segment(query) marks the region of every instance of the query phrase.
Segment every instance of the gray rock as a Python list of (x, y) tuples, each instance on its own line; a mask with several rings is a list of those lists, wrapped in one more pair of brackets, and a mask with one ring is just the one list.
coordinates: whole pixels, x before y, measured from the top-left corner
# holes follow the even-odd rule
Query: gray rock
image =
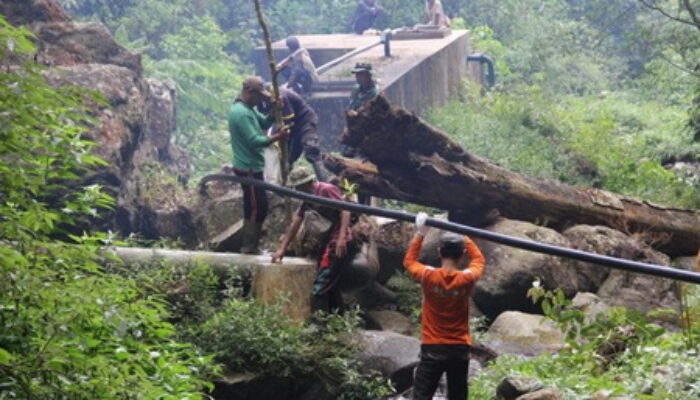
[(0, 11), (11, 24), (16, 25), (25, 25), (40, 22), (61, 22), (70, 21), (70, 17), (59, 3), (55, 0), (23, 0), (21, 1), (4, 1), (0, 2)]
[[(643, 312), (658, 308), (668, 308), (676, 310), (680, 307), (674, 288), (674, 283), (670, 280), (618, 270), (610, 270), (604, 267), (585, 263), (577, 262), (577, 269), (581, 271), (589, 271), (588, 275), (591, 291), (595, 292), (608, 304), (612, 306), (620, 306), (637, 309)], [(579, 225), (566, 230), (563, 234), (570, 239), (573, 247), (582, 250), (619, 258), (661, 265), (671, 265), (668, 257), (654, 250), (637, 239), (607, 227)], [(599, 282), (601, 283), (596, 290), (595, 285)], [(604, 269), (608, 271), (603, 275)]]
[(392, 332), (380, 331), (363, 331), (360, 338), (360, 358), (368, 368), (375, 369), (391, 380), (398, 392), (402, 392), (412, 386), (413, 380), (413, 370), (419, 360), (420, 343), (418, 339)]
[(413, 325), (410, 319), (399, 312), (387, 310), (380, 310), (378, 311), (369, 311), (367, 315), (374, 325), (377, 326), (379, 330), (393, 332), (405, 335), (409, 335), (417, 329), (417, 327)]
[(34, 30), (39, 39), (37, 58), (43, 63), (52, 66), (68, 66), (80, 64), (105, 64), (121, 66), (137, 73), (140, 79), (142, 72), (141, 57), (139, 53), (132, 52), (117, 43), (104, 25), (97, 23), (66, 22), (36, 24)]
[(585, 320), (591, 322), (595, 317), (595, 316), (608, 310), (609, 306), (598, 296), (592, 293), (577, 293), (572, 302), (571, 307), (583, 311), (585, 316)]
[(227, 374), (223, 378), (214, 381), (214, 388), (211, 395), (215, 400), (228, 400), (232, 399), (241, 400), (278, 399), (284, 400), (290, 399), (293, 392), (295, 382), (290, 378), (280, 378), (244, 373), (237, 374)]
[(376, 231), (373, 235), (377, 243), (377, 247), (380, 270), (377, 276), (377, 281), (384, 285), (395, 272), (403, 270), (403, 261), (407, 248), (408, 243), (413, 234), (413, 228), (411, 224), (398, 221), (379, 219), (378, 217)]
[(561, 394), (557, 390), (553, 389), (542, 389), (522, 395), (516, 398), (516, 400), (561, 400), (562, 398)]
[(514, 400), (525, 394), (537, 391), (543, 388), (543, 384), (539, 381), (535, 379), (516, 375), (510, 375), (500, 382), (496, 389), (496, 396), (497, 400)]
[[(473, 298), (478, 307), (488, 318), (493, 319), (505, 310), (515, 310), (534, 313), (540, 311), (539, 306), (534, 304), (526, 295), (534, 280), (540, 278), (545, 288), (561, 288), (567, 296), (573, 296), (578, 290), (577, 274), (571, 261), (561, 258), (518, 249), (477, 239), (477, 243), (486, 257), (486, 266), (484, 274), (474, 287)], [(553, 230), (524, 222), (503, 219), (488, 228), (490, 231), (545, 243), (568, 247), (569, 241)]]
[(501, 313), (484, 336), (484, 344), (499, 354), (519, 354), (531, 356), (546, 352), (556, 352), (565, 346), (565, 338), (563, 333), (555, 326), (553, 322), (540, 315), (532, 315), (514, 311)]

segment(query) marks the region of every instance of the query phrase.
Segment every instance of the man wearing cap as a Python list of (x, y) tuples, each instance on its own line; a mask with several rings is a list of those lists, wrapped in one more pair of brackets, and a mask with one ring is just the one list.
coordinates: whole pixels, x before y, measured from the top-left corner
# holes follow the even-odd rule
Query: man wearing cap
[(289, 51), (289, 55), (277, 64), (277, 68), (285, 79), (287, 79), (287, 86), (291, 89), (300, 94), (308, 93), (315, 82), (318, 82), (318, 77), (315, 65), (309, 54), (308, 50), (300, 46), (299, 40), (294, 36), (289, 36), (286, 40), (286, 45)]
[[(448, 400), (465, 400), (468, 396), (468, 382), (469, 348), (472, 343), (469, 332), (469, 297), (474, 284), (482, 275), (485, 259), (481, 252), (474, 242), (467, 237), (451, 233), (443, 233), (440, 239), (439, 253), (442, 265), (439, 269), (421, 264), (418, 260), (423, 240), (430, 228), (426, 226), (427, 214), (419, 213), (416, 218), (416, 232), (410, 244), (404, 260), (404, 266), (411, 276), (421, 284), (423, 294), (422, 321), (422, 340), (420, 360), (414, 378), (414, 400), (428, 400), (432, 399), (443, 372), (447, 375)], [(460, 270), (467, 255), (470, 262), (465, 270)]]
[[(351, 98), (348, 106), (347, 115), (353, 117), (358, 114), (358, 110), (375, 98), (379, 94), (379, 90), (372, 76), (372, 65), (367, 63), (357, 63), (352, 71), (355, 75), (356, 80), (356, 84), (351, 93)], [(357, 149), (350, 146), (345, 146), (342, 151), (343, 157), (355, 157), (357, 154)], [(371, 197), (359, 190), (358, 195), (358, 203), (369, 205), (371, 201)]]
[[(304, 202), (296, 212), (291, 223), (284, 236), (278, 249), (272, 256), (272, 263), (280, 262), (283, 258), (290, 243), (296, 236), (307, 211), (313, 210), (332, 223), (323, 251), (317, 264), (317, 274), (313, 285), (311, 303), (312, 311), (343, 312), (344, 307), (340, 291), (337, 286), (341, 270), (350, 264), (357, 250), (351, 234), (350, 223), (351, 216), (349, 212)], [(316, 181), (310, 170), (304, 167), (298, 167), (291, 172), (289, 178), (289, 186), (306, 193), (335, 200), (344, 200), (340, 189), (333, 184)]]
[[(265, 90), (263, 80), (256, 76), (250, 76), (244, 80), (240, 94), (229, 110), (228, 121), (231, 145), (233, 153), (233, 172), (238, 176), (243, 176), (255, 179), (263, 180), (264, 160), (264, 148), (275, 142), (286, 138), (290, 132), (286, 128), (278, 129), (269, 137), (264, 134), (265, 130), (273, 124), (273, 119), (262, 114), (255, 109), (265, 99), (270, 99), (270, 93)], [(242, 185), (244, 196), (244, 224), (242, 233), (243, 239), (241, 252), (253, 254), (258, 252), (258, 245), (262, 232), (262, 225), (267, 215), (268, 204), (266, 193), (263, 189), (255, 188), (248, 185)]]
[(352, 71), (355, 75), (356, 83), (351, 93), (351, 97), (348, 107), (348, 114), (356, 114), (359, 109), (373, 99), (379, 94), (379, 90), (372, 76), (372, 65), (367, 63), (357, 63)]

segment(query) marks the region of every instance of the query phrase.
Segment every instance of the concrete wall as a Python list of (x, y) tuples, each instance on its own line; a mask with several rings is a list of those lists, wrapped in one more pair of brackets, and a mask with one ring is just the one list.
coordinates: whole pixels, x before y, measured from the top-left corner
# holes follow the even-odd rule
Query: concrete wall
[(429, 56), (412, 68), (406, 73), (398, 77), (384, 89), (385, 94), (390, 101), (404, 108), (421, 114), (430, 108), (443, 105), (459, 94), (462, 79), (466, 78), (466, 58), (470, 51), (470, 41), (468, 35), (463, 35), (447, 46)]

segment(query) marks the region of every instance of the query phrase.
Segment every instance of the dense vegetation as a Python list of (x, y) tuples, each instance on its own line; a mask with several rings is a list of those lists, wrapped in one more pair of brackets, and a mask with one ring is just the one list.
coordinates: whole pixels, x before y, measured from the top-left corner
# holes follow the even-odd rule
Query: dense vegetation
[(103, 246), (116, 243), (110, 233), (74, 233), (75, 223), (98, 216), (100, 210), (112, 208), (113, 200), (96, 186), (80, 187), (76, 182), (79, 175), (104, 162), (90, 154), (92, 143), (81, 137), (90, 122), (84, 104), (103, 101), (97, 95), (74, 87), (54, 88), (47, 84), (31, 56), (35, 50), (30, 32), (11, 26), (0, 16), (0, 58), (19, 66), (0, 73), (0, 107), (5, 122), (0, 128), (0, 321), (0, 400), (9, 399), (110, 399), (203, 399), (212, 379), (223, 370), (243, 371), (278, 377), (309, 377), (294, 382), (303, 388), (320, 381), (329, 398), (348, 399), (376, 399), (391, 390), (387, 381), (360, 368), (355, 345), (350, 339), (359, 322), (356, 314), (340, 317), (320, 317), (325, 330), (290, 320), (276, 308), (259, 305), (236, 288), (241, 279), (232, 279), (223, 289), (209, 266), (199, 265), (180, 270), (163, 264), (127, 269), (103, 251)]
[(11, 27), (0, 17), (0, 55), (3, 61), (29, 59), (19, 68), (0, 73), (0, 107), (4, 117), (0, 135), (0, 268), (0, 398), (5, 399), (195, 399), (200, 398), (209, 359), (202, 357), (192, 346), (176, 341), (174, 327), (164, 320), (165, 311), (160, 298), (143, 296), (135, 281), (103, 270), (99, 265), (99, 248), (109, 239), (107, 235), (70, 235), (70, 228), (78, 219), (94, 217), (100, 208), (110, 207), (113, 201), (96, 186), (69, 187), (78, 174), (103, 161), (89, 155), (91, 144), (80, 137), (87, 119), (83, 104), (91, 94), (72, 88), (52, 89), (43, 79), (30, 57), (34, 50), (29, 32)]
[[(456, 27), (470, 27), (475, 47), (496, 59), (499, 85), (484, 97), (466, 88), (464, 97), (427, 115), (434, 124), (453, 135), (468, 148), (514, 170), (576, 184), (599, 187), (667, 204), (700, 207), (700, 184), (696, 175), (681, 171), (672, 174), (663, 163), (700, 157), (699, 106), (697, 61), (700, 50), (700, 31), (685, 8), (670, 0), (643, 2), (636, 0), (594, 1), (562, 0), (508, 0), (497, 5), (485, 0), (448, 0), (443, 2)], [(177, 141), (193, 153), (197, 175), (214, 170), (229, 159), (224, 123), (227, 106), (236, 94), (243, 73), (251, 73), (251, 48), (261, 42), (252, 4), (247, 1), (200, 0), (196, 2), (155, 0), (114, 2), (103, 0), (61, 0), (77, 17), (99, 19), (112, 29), (123, 44), (144, 52), (147, 74), (171, 78), (177, 83), (180, 98)], [(279, 39), (294, 33), (322, 33), (346, 31), (356, 0), (309, 1), (263, 0), (274, 38)], [(389, 12), (379, 27), (394, 27), (413, 24), (421, 14), (420, 1), (412, 8), (397, 0), (380, 1)]]
[[(229, 285), (222, 291), (206, 265), (184, 272), (162, 265), (146, 271), (124, 271), (116, 264), (104, 270), (99, 248), (113, 239), (107, 234), (76, 234), (71, 227), (113, 204), (98, 186), (78, 187), (73, 182), (82, 171), (102, 162), (89, 155), (90, 143), (80, 138), (87, 121), (83, 100), (100, 101), (92, 94), (72, 88), (49, 88), (32, 62), (21, 63), (18, 69), (2, 68), (0, 91), (0, 241), (0, 398), (83, 399), (197, 399), (207, 387), (205, 381), (224, 367), (280, 376), (312, 376), (319, 371), (331, 371), (322, 378), (327, 390), (347, 399), (374, 398), (387, 391), (386, 382), (360, 373), (352, 344), (344, 340), (357, 326), (356, 317), (328, 319), (324, 333), (286, 319), (273, 308), (263, 308)], [(697, 61), (700, 54), (700, 27), (677, 1), (651, 1), (661, 12), (634, 0), (507, 0), (495, 3), (484, 0), (444, 0), (457, 25), (471, 28), (475, 46), (496, 58), (499, 86), (485, 94), (466, 83), (461, 97), (445, 107), (432, 110), (426, 117), (469, 149), (517, 171), (574, 184), (600, 187), (668, 204), (700, 208), (699, 176), (672, 173), (663, 166), (667, 161), (700, 158), (700, 88)], [(250, 0), (61, 0), (77, 18), (102, 20), (125, 46), (143, 52), (147, 75), (172, 79), (177, 85), (179, 98), (177, 142), (193, 154), (198, 175), (215, 169), (230, 159), (224, 115), (244, 75), (251, 72), (250, 49), (261, 41)], [(598, 320), (585, 322), (580, 314), (555, 312), (549, 314), (570, 332), (570, 348), (559, 356), (530, 359), (501, 358), (473, 384), (472, 398), (488, 398), (501, 376), (513, 371), (535, 376), (560, 389), (571, 399), (600, 390), (644, 396), (649, 399), (679, 399), (698, 394), (696, 351), (698, 323), (690, 324), (685, 334), (668, 333), (642, 316), (615, 309)], [(276, 39), (292, 33), (345, 32), (355, 0), (263, 0)], [(0, 60), (18, 62), (34, 52), (29, 33), (0, 21)], [(595, 355), (601, 339), (616, 336), (619, 326), (632, 326), (637, 331), (624, 352), (605, 364)], [(421, 6), (406, 7), (403, 0), (380, 1), (391, 15), (381, 25), (395, 27), (417, 21)], [(394, 279), (407, 303), (418, 304), (405, 281)], [(402, 311), (415, 314), (415, 306)], [(657, 367), (658, 376), (647, 373)]]

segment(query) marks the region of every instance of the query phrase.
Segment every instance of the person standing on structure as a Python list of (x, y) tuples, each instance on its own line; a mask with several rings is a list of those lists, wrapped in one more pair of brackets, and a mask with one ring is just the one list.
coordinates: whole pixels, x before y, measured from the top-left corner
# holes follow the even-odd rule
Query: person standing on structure
[[(263, 174), (264, 166), (264, 148), (288, 136), (290, 131), (285, 127), (280, 127), (269, 137), (264, 134), (264, 130), (272, 126), (274, 121), (254, 109), (264, 100), (270, 98), (270, 93), (265, 90), (263, 80), (256, 76), (250, 76), (244, 80), (240, 94), (230, 109), (228, 119), (231, 146), (233, 153), (233, 171), (235, 175), (264, 180)], [(244, 222), (242, 233), (242, 240), (241, 253), (254, 254), (258, 253), (258, 245), (262, 232), (262, 225), (267, 215), (268, 204), (265, 190), (247, 185), (242, 185), (244, 196)]]
[(441, 0), (426, 0), (425, 3), (424, 16), (423, 14), (422, 24), (429, 26), (433, 26), (441, 28), (449, 28), (451, 24), (449, 17), (445, 13), (442, 5)]
[(359, 35), (373, 26), (376, 19), (384, 15), (385, 11), (381, 6), (377, 5), (375, 0), (360, 0), (354, 14), (350, 25), (353, 32)]
[(300, 94), (304, 94), (309, 92), (314, 83), (318, 82), (318, 77), (315, 65), (310, 56), (308, 50), (300, 46), (299, 40), (294, 36), (289, 36), (286, 40), (286, 45), (289, 51), (289, 55), (277, 64), (277, 69), (280, 73), (287, 81), (287, 86), (292, 90)]
[[(320, 311), (341, 313), (345, 310), (338, 284), (341, 271), (351, 263), (358, 247), (352, 237), (351, 228), (351, 213), (309, 203), (303, 203), (296, 212), (291, 223), (284, 236), (278, 249), (272, 256), (272, 263), (280, 262), (283, 258), (291, 241), (296, 237), (307, 211), (313, 210), (332, 223), (325, 242), (324, 249), (317, 264), (317, 274), (313, 284), (311, 303), (312, 312)], [(344, 200), (341, 190), (334, 184), (319, 182), (315, 179), (309, 169), (304, 167), (298, 167), (291, 172), (289, 178), (289, 186), (306, 193), (335, 200)]]
[[(467, 237), (447, 232), (441, 234), (439, 252), (442, 267), (436, 268), (421, 264), (418, 260), (423, 240), (430, 228), (426, 224), (427, 214), (419, 213), (416, 217), (416, 231), (404, 259), (404, 266), (410, 275), (421, 284), (423, 295), (422, 318), (422, 340), (420, 360), (414, 378), (414, 400), (432, 400), (443, 372), (447, 375), (448, 400), (463, 400), (468, 398), (468, 383), (469, 349), (472, 342), (469, 330), (469, 299), (473, 286), (481, 276), (484, 268), (485, 258), (475, 243)], [(465, 270), (460, 270), (467, 255), (470, 262)]]

